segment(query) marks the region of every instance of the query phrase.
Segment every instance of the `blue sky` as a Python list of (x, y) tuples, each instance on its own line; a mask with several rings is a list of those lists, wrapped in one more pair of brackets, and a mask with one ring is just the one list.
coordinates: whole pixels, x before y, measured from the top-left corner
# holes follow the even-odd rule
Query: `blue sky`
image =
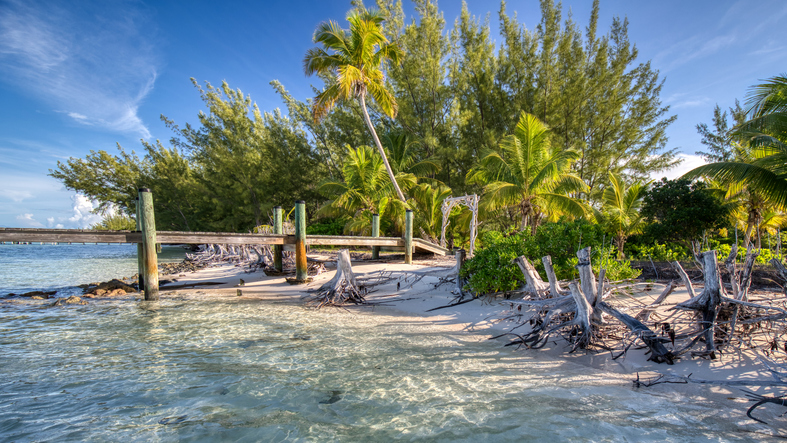
[[(158, 118), (162, 113), (178, 123), (194, 122), (202, 104), (189, 78), (218, 85), (222, 80), (250, 95), (263, 111), (284, 107), (268, 83), (277, 78), (297, 99), (306, 100), (316, 79), (304, 77), (301, 62), (316, 25), (327, 19), (342, 20), (350, 6), (349, 1), (268, 0), (255, 2), (167, 1), (73, 1), (0, 0), (0, 227), (86, 227), (100, 218), (90, 212), (92, 202), (63, 188), (62, 184), (46, 175), (61, 160), (84, 156), (91, 150), (105, 150), (114, 154), (116, 142), (129, 150), (141, 150), (140, 139), (168, 141), (171, 135)], [(650, 60), (665, 80), (661, 98), (679, 118), (668, 130), (670, 148), (678, 148), (686, 158), (685, 166), (666, 175), (674, 176), (696, 164), (695, 151), (703, 149), (694, 125), (710, 121), (715, 103), (726, 109), (744, 97), (749, 85), (787, 71), (787, 1), (652, 1), (602, 0), (599, 32), (606, 32), (613, 16), (628, 17), (630, 40), (638, 46), (640, 61)], [(509, 0), (506, 9), (532, 30), (540, 20), (538, 0)], [(496, 41), (499, 1), (467, 0), (472, 14), (490, 19)], [(564, 0), (563, 6), (583, 28), (588, 23), (590, 0)], [(438, 4), (450, 26), (458, 16), (462, 2), (443, 0)], [(404, 0), (408, 17), (413, 6)]]

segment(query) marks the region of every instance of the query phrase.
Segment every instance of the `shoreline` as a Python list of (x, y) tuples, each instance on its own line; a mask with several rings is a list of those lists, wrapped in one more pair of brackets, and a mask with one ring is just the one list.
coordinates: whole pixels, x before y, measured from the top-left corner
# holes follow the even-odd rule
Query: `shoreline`
[[(698, 402), (718, 404), (720, 410), (743, 429), (760, 435), (787, 436), (787, 420), (779, 416), (785, 412), (782, 406), (759, 407), (754, 415), (770, 424), (765, 425), (749, 419), (745, 412), (752, 404), (740, 387), (762, 395), (781, 396), (785, 388), (769, 386), (731, 386), (712, 384), (668, 382), (645, 387), (635, 387), (635, 380), (645, 381), (654, 379), (661, 374), (710, 381), (732, 381), (741, 380), (766, 382), (773, 380), (766, 366), (748, 351), (737, 355), (722, 355), (714, 361), (685, 356), (672, 365), (649, 362), (644, 350), (633, 347), (623, 356), (614, 361), (610, 352), (602, 350), (569, 352), (568, 344), (555, 337), (542, 349), (520, 349), (524, 354), (541, 359), (557, 360), (585, 367), (619, 383), (665, 396), (678, 392), (689, 395)], [(509, 307), (510, 301), (481, 299), (433, 312), (427, 310), (451, 304), (453, 284), (448, 283), (434, 287), (440, 277), (448, 274), (455, 264), (452, 257), (416, 261), (411, 265), (381, 261), (353, 261), (353, 270), (358, 278), (370, 277), (385, 271), (397, 278), (374, 288), (365, 298), (372, 305), (350, 305), (343, 308), (321, 308), (335, 310), (337, 315), (386, 315), (429, 324), (447, 332), (462, 332), (486, 340), (506, 332), (517, 324), (498, 321)], [(161, 297), (190, 293), (203, 297), (223, 296), (235, 298), (239, 288), (242, 292), (241, 299), (290, 304), (304, 306), (306, 290), (318, 288), (335, 274), (335, 263), (328, 262), (330, 255), (310, 253), (310, 257), (325, 260), (328, 271), (315, 276), (308, 284), (294, 285), (285, 282), (286, 275), (264, 277), (261, 272), (245, 273), (242, 267), (225, 264), (178, 276), (178, 285), (222, 281), (224, 284), (169, 290), (165, 286), (160, 289)], [(656, 283), (633, 283), (650, 288), (642, 291), (657, 297), (665, 285)], [(672, 297), (688, 299), (688, 291), (684, 288), (675, 290)], [(506, 338), (499, 338), (493, 346), (504, 346)], [(244, 285), (239, 287), (240, 279), (244, 279)]]
[[(643, 349), (630, 349), (625, 356), (613, 361), (610, 351), (578, 351), (570, 355), (566, 342), (556, 337), (543, 349), (522, 349), (518, 351), (540, 360), (559, 361), (588, 368), (592, 373), (608, 382), (671, 398), (690, 396), (693, 401), (718, 405), (719, 413), (745, 431), (776, 437), (787, 435), (787, 419), (778, 416), (786, 412), (782, 406), (768, 405), (759, 408), (753, 415), (771, 424), (765, 426), (746, 417), (746, 410), (753, 404), (738, 387), (708, 384), (680, 384), (666, 383), (645, 387), (635, 387), (634, 380), (646, 381), (662, 374), (705, 380), (772, 380), (767, 368), (751, 354), (725, 355), (714, 361), (685, 356), (673, 365), (648, 362)], [(365, 298), (371, 305), (352, 305), (341, 308), (326, 307), (321, 309), (333, 309), (337, 315), (386, 315), (402, 320), (427, 324), (447, 333), (466, 333), (478, 341), (485, 341), (510, 329), (517, 324), (498, 320), (510, 307), (510, 301), (480, 299), (432, 312), (427, 311), (437, 307), (449, 305), (454, 297), (451, 291), (455, 285), (448, 283), (435, 287), (440, 277), (446, 276), (456, 264), (452, 256), (418, 260), (411, 265), (389, 261), (352, 260), (353, 270), (358, 278), (372, 277), (381, 273), (390, 273), (391, 280), (374, 288)], [(310, 253), (309, 257), (324, 261), (327, 271), (314, 276), (308, 284), (294, 285), (286, 282), (287, 274), (268, 276), (259, 271), (247, 273), (245, 266), (227, 263), (218, 264), (192, 272), (184, 272), (162, 276), (162, 280), (175, 280), (159, 288), (161, 298), (182, 297), (198, 299), (217, 297), (304, 306), (306, 290), (318, 288), (335, 274), (335, 262), (331, 253)], [(777, 396), (784, 392), (784, 387), (746, 386), (745, 388), (762, 395)], [(140, 300), (141, 292), (132, 292), (122, 296), (93, 298), (90, 302)], [(656, 283), (633, 283), (650, 288), (641, 292), (657, 296), (664, 285)], [(689, 296), (684, 288), (676, 290), (673, 296), (678, 299)], [(505, 346), (507, 338), (498, 338), (491, 346)], [(51, 300), (36, 300), (42, 304), (51, 304)]]

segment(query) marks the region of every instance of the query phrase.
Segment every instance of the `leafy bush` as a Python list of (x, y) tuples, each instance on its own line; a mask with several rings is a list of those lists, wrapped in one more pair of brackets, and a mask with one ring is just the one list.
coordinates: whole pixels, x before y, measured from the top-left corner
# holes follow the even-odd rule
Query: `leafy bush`
[(649, 245), (645, 244), (629, 244), (627, 248), (630, 257), (639, 260), (647, 260), (651, 259), (655, 261), (676, 261), (691, 260), (691, 255), (685, 246), (676, 243), (660, 244), (655, 242)]
[(594, 271), (598, 272), (601, 262), (606, 265), (609, 278), (615, 280), (637, 277), (639, 271), (631, 269), (629, 261), (619, 262), (613, 259), (614, 251), (612, 247), (602, 248), (601, 246), (605, 239), (602, 227), (583, 220), (570, 222), (564, 221), (545, 224), (539, 227), (534, 237), (529, 231), (507, 235), (493, 231), (488, 231), (481, 234), (479, 244), (483, 246), (477, 250), (474, 257), (466, 262), (462, 269), (462, 276), (468, 278), (470, 289), (479, 294), (515, 290), (524, 283), (524, 276), (512, 260), (521, 255), (526, 256), (546, 280), (541, 259), (545, 255), (551, 255), (556, 275), (561, 280), (570, 279), (578, 276), (575, 267), (577, 263), (576, 252), (581, 248), (591, 246), (594, 266)]
[(343, 232), (346, 221), (340, 218), (335, 219), (324, 219), (317, 223), (307, 225), (306, 231), (307, 235), (343, 235)]
[[(755, 262), (759, 264), (767, 264), (772, 258), (779, 258), (777, 254), (770, 250), (766, 249), (762, 249)], [(730, 253), (732, 246), (730, 245), (720, 245), (715, 248), (717, 251), (717, 258), (720, 263), (726, 260)], [(745, 260), (746, 253), (746, 249), (739, 246), (737, 253), (738, 262), (741, 263)]]
[(606, 278), (612, 281), (616, 281), (630, 279), (638, 277), (641, 273), (641, 269), (632, 269), (629, 260), (616, 260), (617, 249), (613, 247), (605, 247), (593, 254), (593, 250), (591, 250), (592, 254), (592, 266), (594, 272), (597, 276), (603, 266), (606, 270)]

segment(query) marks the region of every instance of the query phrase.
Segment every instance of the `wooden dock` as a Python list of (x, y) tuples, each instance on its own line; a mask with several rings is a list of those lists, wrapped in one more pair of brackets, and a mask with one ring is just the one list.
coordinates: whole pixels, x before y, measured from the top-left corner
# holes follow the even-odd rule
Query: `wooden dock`
[(146, 301), (158, 301), (158, 271), (156, 250), (160, 244), (213, 244), (236, 245), (269, 245), (274, 247), (274, 267), (281, 272), (282, 250), (287, 247), (295, 251), (296, 283), (307, 283), (306, 246), (342, 246), (373, 247), (373, 257), (377, 256), (380, 247), (403, 248), (406, 264), (412, 263), (412, 254), (415, 249), (441, 255), (449, 255), (450, 251), (440, 246), (412, 237), (413, 212), (408, 209), (405, 214), (406, 226), (404, 238), (379, 237), (379, 216), (375, 215), (377, 224), (372, 237), (344, 236), (306, 235), (306, 215), (305, 202), (301, 200), (295, 202), (294, 221), (295, 235), (282, 235), (283, 214), (280, 205), (274, 208), (274, 234), (257, 234), (198, 232), (156, 231), (153, 198), (149, 188), (139, 188), (137, 203), (137, 231), (111, 231), (23, 228), (0, 228), (0, 243), (77, 243), (138, 244), (138, 263), (141, 289), (144, 285), (144, 297)]
[[(111, 231), (23, 228), (0, 228), (0, 242), (65, 243), (80, 243), (135, 244), (142, 243), (142, 233), (137, 231)], [(255, 234), (169, 231), (156, 231), (156, 242), (162, 244), (218, 244), (241, 245), (295, 245), (295, 236), (279, 234)], [(307, 235), (305, 243), (310, 246), (391, 247), (405, 248), (405, 239), (396, 237), (340, 236), (316, 235)], [(413, 249), (440, 255), (452, 255), (452, 252), (447, 249), (420, 239), (412, 239)]]

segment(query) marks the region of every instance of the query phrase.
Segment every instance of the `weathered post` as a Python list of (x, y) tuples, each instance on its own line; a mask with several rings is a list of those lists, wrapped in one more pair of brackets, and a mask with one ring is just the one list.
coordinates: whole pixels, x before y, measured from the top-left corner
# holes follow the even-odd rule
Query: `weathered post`
[(413, 234), (413, 213), (411, 209), (407, 209), (405, 216), (405, 231), (404, 236), (405, 258), (405, 264), (412, 264), (412, 258), (413, 250), (412, 246)]
[(145, 273), (144, 278), (144, 299), (150, 301), (157, 301), (159, 298), (158, 293), (159, 285), (157, 265), (156, 244), (156, 231), (154, 215), (154, 208), (152, 195), (150, 190), (146, 188), (139, 188), (139, 199), (142, 215), (142, 232), (144, 264)]
[(306, 235), (306, 221), (305, 201), (300, 200), (295, 203), (295, 255), (296, 273), (295, 282), (306, 282), (308, 276), (307, 271), (306, 244), (305, 245)]
[(461, 269), (466, 258), (466, 252), (464, 249), (454, 248), (454, 253), (456, 261), (456, 294), (462, 294), (464, 285), (461, 277), (460, 276)]
[[(380, 219), (379, 214), (373, 214), (372, 219), (372, 237), (380, 237)], [(379, 255), (380, 247), (378, 246), (372, 246), (372, 259), (374, 260), (379, 259)]]
[[(141, 292), (144, 287), (144, 277), (145, 273), (144, 262), (144, 256), (143, 243), (141, 242), (137, 244), (138, 264), (138, 288)], [(135, 199), (136, 201), (137, 210), (136, 225), (136, 231), (141, 233), (143, 228), (142, 227), (142, 214), (141, 203), (139, 197)]]
[[(274, 214), (274, 223), (273, 221), (274, 234), (283, 234), (283, 210), (281, 206), (277, 206), (273, 208)], [(283, 245), (274, 245), (274, 251), (273, 257), (274, 265), (274, 269), (279, 272), (283, 272)]]

